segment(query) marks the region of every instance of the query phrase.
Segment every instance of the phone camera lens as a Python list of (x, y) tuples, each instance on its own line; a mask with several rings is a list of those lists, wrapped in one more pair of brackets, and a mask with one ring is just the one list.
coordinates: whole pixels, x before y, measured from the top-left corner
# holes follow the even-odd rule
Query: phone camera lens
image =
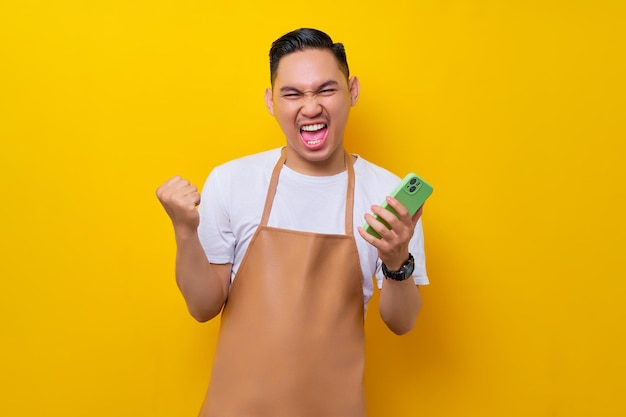
[(411, 193), (415, 192), (417, 187), (415, 186), (411, 186), (409, 190), (410, 194)]
[(410, 181), (411, 186), (412, 185), (416, 185), (414, 184), (418, 181), (417, 180), (416, 178), (412, 178)]

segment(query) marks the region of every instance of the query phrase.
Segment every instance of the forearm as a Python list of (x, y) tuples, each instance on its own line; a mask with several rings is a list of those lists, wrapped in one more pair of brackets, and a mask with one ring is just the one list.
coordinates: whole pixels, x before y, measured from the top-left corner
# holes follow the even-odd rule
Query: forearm
[(390, 330), (399, 335), (404, 334), (412, 329), (422, 304), (419, 288), (415, 285), (413, 279), (410, 278), (404, 281), (396, 281), (389, 279), (385, 279), (381, 288), (379, 310), (382, 318)]
[(227, 277), (220, 277), (216, 270), (209, 262), (200, 243), (197, 233), (195, 232), (184, 234), (176, 233), (177, 250), (176, 255), (176, 278), (177, 284), (186, 302), (190, 314), (197, 320), (201, 322), (207, 321), (219, 314), (226, 299), (228, 290)]

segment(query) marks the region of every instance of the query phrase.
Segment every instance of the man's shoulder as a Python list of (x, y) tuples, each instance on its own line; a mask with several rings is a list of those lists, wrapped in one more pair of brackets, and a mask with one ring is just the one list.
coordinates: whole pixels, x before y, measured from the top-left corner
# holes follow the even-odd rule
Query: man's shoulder
[(229, 161), (217, 166), (215, 169), (226, 171), (232, 170), (249, 169), (264, 169), (269, 166), (273, 168), (280, 156), (281, 148), (276, 148), (240, 157)]
[(270, 175), (272, 170), (276, 163), (280, 155), (281, 149), (277, 148), (243, 156), (223, 163), (214, 167), (210, 174), (210, 177), (219, 177), (222, 182), (230, 179), (236, 181), (247, 178), (251, 180), (261, 175), (265, 176)]
[(357, 182), (364, 186), (388, 188), (390, 186), (395, 186), (400, 181), (400, 177), (392, 172), (376, 164), (366, 160), (359, 155), (354, 166)]

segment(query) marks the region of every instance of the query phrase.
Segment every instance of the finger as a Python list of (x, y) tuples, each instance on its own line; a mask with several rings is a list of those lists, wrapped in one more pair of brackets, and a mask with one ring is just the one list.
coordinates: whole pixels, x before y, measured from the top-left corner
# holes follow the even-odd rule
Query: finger
[(412, 219), (411, 219), (414, 226), (416, 225), (422, 214), (423, 210), (423, 204), (416, 212), (412, 217)]
[(191, 186), (185, 188), (184, 194), (185, 198), (189, 198), (188, 199), (193, 202), (194, 206), (195, 207), (199, 205), (201, 200), (201, 196), (196, 186), (191, 185)]
[(195, 185), (187, 183), (186, 185), (182, 185), (178, 188), (176, 190), (176, 194), (180, 195), (185, 196), (197, 193), (198, 191), (197, 187)]
[(199, 205), (200, 199), (200, 194), (197, 192), (183, 192), (176, 195), (174, 199), (177, 205), (186, 209), (189, 210), (193, 209)]
[(159, 187), (157, 188), (156, 193), (158, 198), (161, 199), (166, 198), (171, 195), (177, 190), (190, 183), (186, 180), (185, 180), (179, 176), (176, 176), (169, 179)]
[(397, 212), (400, 219), (406, 218), (409, 214), (408, 210), (401, 202), (394, 198), (390, 196), (387, 196), (386, 199), (387, 204), (390, 206)]
[(388, 224), (390, 229), (393, 230), (399, 227), (400, 223), (396, 214), (390, 211), (389, 208), (393, 209), (392, 207), (386, 208), (376, 205), (371, 207), (372, 212), (376, 215), (386, 223)]
[(179, 179), (168, 184), (164, 184), (163, 189), (163, 195), (167, 197), (168, 196), (172, 198), (179, 198), (198, 192), (197, 187), (188, 181), (184, 179)]
[(357, 229), (361, 237), (370, 244), (378, 249), (381, 244), (381, 239), (379, 239), (373, 236), (369, 233), (365, 231), (366, 230), (362, 227), (360, 225)]
[(166, 189), (176, 189), (189, 183), (188, 181), (179, 176), (174, 176), (168, 180), (163, 184), (161, 188)]
[(170, 184), (185, 180), (181, 177), (182, 176), (177, 175), (175, 176), (174, 176), (167, 181), (166, 182), (165, 184)]
[(185, 197), (186, 199), (192, 207), (193, 208), (197, 207), (199, 205), (200, 201), (200, 193), (196, 192), (188, 193)]
[[(375, 217), (371, 213), (366, 213), (364, 216), (366, 223), (370, 225), (370, 226), (380, 237), (373, 236), (374, 239), (379, 240), (384, 239), (390, 234), (390, 230), (386, 223), (386, 222), (381, 221), (385, 219)], [(384, 212), (386, 210), (381, 208)]]

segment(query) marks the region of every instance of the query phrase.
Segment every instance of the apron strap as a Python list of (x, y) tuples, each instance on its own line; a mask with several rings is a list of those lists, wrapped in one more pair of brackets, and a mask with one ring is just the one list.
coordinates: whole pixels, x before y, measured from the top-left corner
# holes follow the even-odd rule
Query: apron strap
[(346, 197), (345, 222), (345, 234), (349, 236), (353, 236), (353, 221), (354, 199), (354, 191), (355, 177), (353, 165), (354, 159), (351, 154), (345, 151), (345, 165), (347, 170), (348, 176), (348, 180)]
[(260, 223), (260, 226), (266, 226), (269, 218), (269, 216), (273, 202), (277, 187), (279, 175), (283, 165), (284, 165), (286, 158), (286, 147), (283, 147), (281, 151), (281, 155), (274, 168), (271, 176), (270, 183), (267, 194), (264, 209)]
[[(349, 236), (353, 236), (353, 217), (355, 176), (353, 167), (354, 159), (349, 153), (345, 152), (345, 164), (347, 171), (348, 181), (347, 186), (345, 212), (345, 234)], [(286, 147), (283, 147), (279, 158), (272, 172), (263, 212), (259, 226), (267, 226), (268, 221), (276, 191), (281, 170), (286, 160)]]

